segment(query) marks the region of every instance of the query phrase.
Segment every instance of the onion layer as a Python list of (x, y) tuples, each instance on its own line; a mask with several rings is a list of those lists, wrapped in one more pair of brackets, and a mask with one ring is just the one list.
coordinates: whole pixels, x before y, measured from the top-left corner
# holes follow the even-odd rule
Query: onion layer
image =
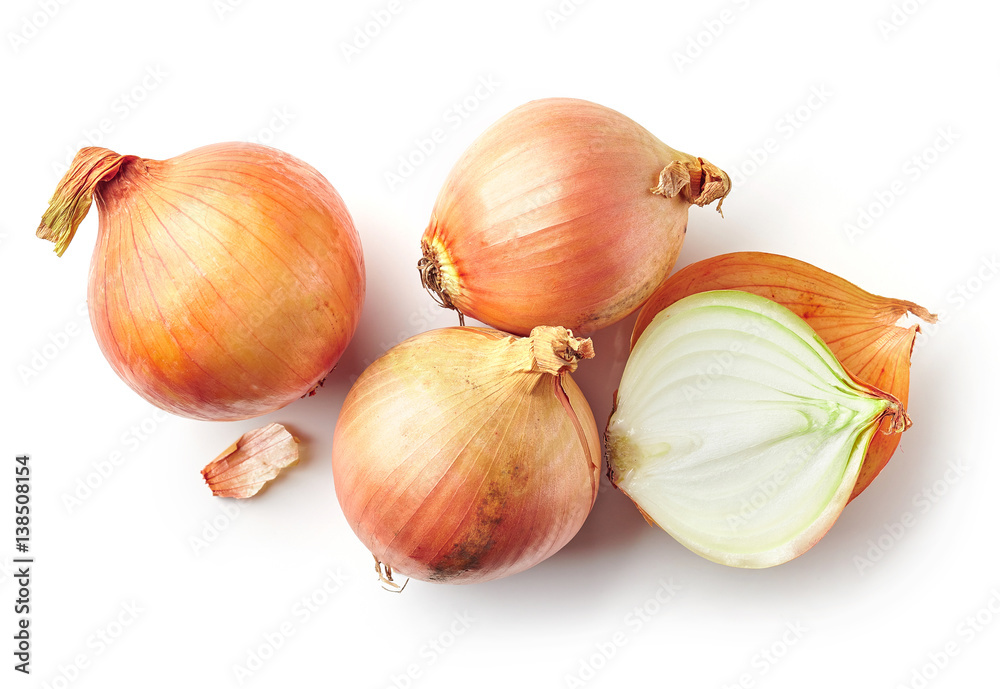
[[(824, 341), (847, 371), (866, 383), (889, 393), (907, 406), (910, 381), (910, 357), (919, 326), (902, 327), (895, 324), (908, 313), (928, 322), (935, 322), (937, 317), (913, 302), (876, 296), (835, 275), (800, 260), (774, 254), (755, 252), (737, 252), (709, 258), (687, 266), (670, 277), (650, 298), (639, 312), (632, 336), (633, 345), (651, 320), (665, 307), (690, 294), (713, 290), (736, 290), (754, 293), (781, 304), (806, 321)], [(891, 458), (900, 441), (900, 434), (880, 433), (873, 438), (851, 495), (852, 499), (866, 489)]]
[(411, 577), (432, 582), (469, 583), (491, 580), (525, 570), (554, 554), (578, 532), (595, 501), (599, 481), (600, 437), (588, 403), (570, 376), (579, 359), (594, 356), (590, 341), (576, 338), (564, 328), (539, 327), (527, 338), (516, 338), (494, 330), (474, 328), (446, 328), (419, 334), (394, 347), (365, 370), (350, 391), (341, 410), (333, 441), (333, 470), (337, 496), (350, 526), (381, 565)]
[(607, 107), (581, 100), (556, 98), (529, 102), (506, 115), (477, 139), (453, 168), (437, 199), (429, 225), (423, 234), (420, 266), (423, 283), (441, 304), (508, 332), (526, 334), (536, 325), (555, 324), (590, 333), (627, 316), (651, 294), (672, 269), (686, 231), (689, 206), (723, 201), (731, 186), (726, 173), (704, 160), (670, 148), (633, 120)]
[(91, 321), (100, 347), (118, 375), (147, 400), (165, 410), (195, 419), (228, 420), (248, 418), (275, 410), (314, 390), (342, 355), (357, 325), (364, 297), (365, 279), (361, 244), (349, 213), (337, 192), (319, 172), (294, 157), (271, 148), (244, 142), (207, 146), (168, 160), (150, 160), (97, 148), (82, 148), (55, 193), (37, 235), (55, 242), (58, 255), (64, 252), (95, 199), (99, 214), (98, 242), (91, 263), (88, 298)]
[(655, 316), (629, 355), (606, 435), (611, 481), (635, 502), (647, 519), (663, 528), (689, 549), (713, 561), (740, 567), (767, 567), (787, 561), (808, 550), (830, 528), (849, 499), (869, 443), (885, 418), (890, 432), (902, 432), (909, 422), (898, 400), (849, 376), (815, 332), (791, 311), (763, 297), (735, 290), (697, 293), (676, 302)]

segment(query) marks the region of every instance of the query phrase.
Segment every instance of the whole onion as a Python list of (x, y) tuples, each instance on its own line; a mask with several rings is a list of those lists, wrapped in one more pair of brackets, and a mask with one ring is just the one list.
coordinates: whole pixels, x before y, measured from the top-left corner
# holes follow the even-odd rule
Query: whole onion
[(591, 332), (626, 317), (656, 289), (673, 267), (686, 232), (689, 206), (721, 201), (731, 189), (727, 174), (703, 159), (672, 149), (631, 119), (607, 107), (582, 100), (557, 98), (529, 102), (504, 116), (477, 139), (454, 166), (440, 192), (422, 239), (421, 277), (425, 286), (441, 304), (502, 330), (524, 335), (537, 325), (561, 325), (576, 331)]
[(147, 400), (165, 410), (195, 419), (228, 420), (248, 418), (275, 410), (314, 390), (342, 355), (358, 323), (366, 286), (362, 250), (350, 213), (332, 185), (311, 166), (279, 150), (247, 143), (222, 143), (201, 148), (168, 160), (150, 160), (93, 147), (81, 149), (57, 188), (37, 235), (56, 242), (56, 252), (62, 255), (94, 199), (99, 213), (98, 241), (91, 263), (88, 295), (90, 318), (101, 350), (121, 378)]
[(599, 482), (600, 438), (589, 404), (570, 376), (579, 359), (594, 356), (590, 341), (576, 338), (564, 328), (537, 327), (526, 339), (491, 330), (475, 328), (444, 328), (415, 336), (394, 347), (365, 370), (350, 391), (340, 412), (333, 441), (333, 470), (337, 496), (349, 525), (382, 566), (420, 580), (453, 583), (483, 582), (525, 570), (554, 554), (578, 532), (595, 501)]

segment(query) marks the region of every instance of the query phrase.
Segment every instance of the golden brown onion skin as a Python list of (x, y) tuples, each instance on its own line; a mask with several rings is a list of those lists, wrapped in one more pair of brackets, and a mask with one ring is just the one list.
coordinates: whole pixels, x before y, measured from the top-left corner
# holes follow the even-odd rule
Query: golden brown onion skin
[[(118, 375), (149, 402), (175, 414), (203, 420), (233, 420), (253, 417), (282, 407), (314, 389), (340, 358), (358, 323), (366, 288), (361, 242), (341, 197), (324, 177), (311, 166), (275, 149), (247, 143), (228, 143), (203, 147), (162, 162), (125, 155), (110, 159), (115, 167), (93, 190), (99, 214), (98, 240), (91, 264), (88, 295), (90, 317), (100, 348)], [(83, 149), (95, 157), (117, 155), (104, 149)]]
[(558, 324), (579, 332), (592, 332), (625, 317), (645, 300), (672, 269), (686, 232), (689, 205), (721, 200), (729, 191), (729, 180), (725, 173), (703, 160), (672, 149), (628, 117), (606, 107), (583, 100), (558, 98), (531, 101), (506, 115), (485, 131), (459, 159), (440, 192), (422, 240), (424, 284), (446, 305), (501, 330), (524, 335), (537, 325)]
[(396, 346), (365, 370), (350, 391), (341, 410), (333, 441), (333, 470), (337, 496), (348, 523), (378, 561), (407, 576), (430, 582), (467, 583), (487, 581), (525, 570), (554, 554), (578, 532), (595, 501), (599, 481), (600, 439), (589, 405), (567, 371), (556, 374), (523, 367), (525, 338), (514, 338), (490, 329), (448, 328), (420, 334)]

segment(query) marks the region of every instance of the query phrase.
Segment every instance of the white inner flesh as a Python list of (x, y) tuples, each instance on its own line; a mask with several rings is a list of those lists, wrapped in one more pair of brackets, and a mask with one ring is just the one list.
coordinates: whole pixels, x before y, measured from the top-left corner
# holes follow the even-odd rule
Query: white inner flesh
[(849, 498), (868, 445), (888, 402), (874, 397), (852, 382), (820, 339), (800, 318), (773, 302), (739, 292), (711, 292), (687, 297), (658, 315), (643, 334), (629, 358), (619, 391), (618, 407), (609, 424), (609, 443), (618, 485), (653, 520), (689, 548), (710, 559), (739, 567), (766, 567), (786, 561), (806, 550), (830, 527)]

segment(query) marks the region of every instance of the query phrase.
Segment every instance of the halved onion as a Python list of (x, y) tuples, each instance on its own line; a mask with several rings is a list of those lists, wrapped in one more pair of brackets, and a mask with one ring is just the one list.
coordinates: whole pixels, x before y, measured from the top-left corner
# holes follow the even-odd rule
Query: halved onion
[[(838, 276), (803, 261), (785, 256), (759, 252), (737, 252), (711, 257), (686, 266), (663, 283), (643, 306), (637, 318), (632, 337), (633, 344), (654, 316), (670, 304), (693, 293), (715, 290), (736, 290), (753, 293), (781, 304), (807, 322), (824, 341), (846, 370), (864, 382), (890, 393), (906, 407), (910, 384), (910, 356), (919, 329), (917, 325), (900, 326), (896, 323), (908, 313), (931, 324), (937, 321), (936, 316), (913, 302), (874, 295)], [(892, 457), (900, 441), (900, 435), (878, 433), (872, 440), (851, 496), (852, 500), (867, 488)]]
[(637, 342), (628, 359), (606, 435), (611, 481), (634, 501), (649, 521), (663, 528), (689, 549), (711, 560), (733, 566), (760, 568), (780, 564), (806, 551), (828, 531), (848, 501), (868, 445), (883, 419), (888, 418), (891, 432), (901, 432), (910, 423), (897, 399), (850, 376), (815, 332), (793, 312), (763, 297), (739, 291), (710, 291), (682, 298), (655, 317)]

